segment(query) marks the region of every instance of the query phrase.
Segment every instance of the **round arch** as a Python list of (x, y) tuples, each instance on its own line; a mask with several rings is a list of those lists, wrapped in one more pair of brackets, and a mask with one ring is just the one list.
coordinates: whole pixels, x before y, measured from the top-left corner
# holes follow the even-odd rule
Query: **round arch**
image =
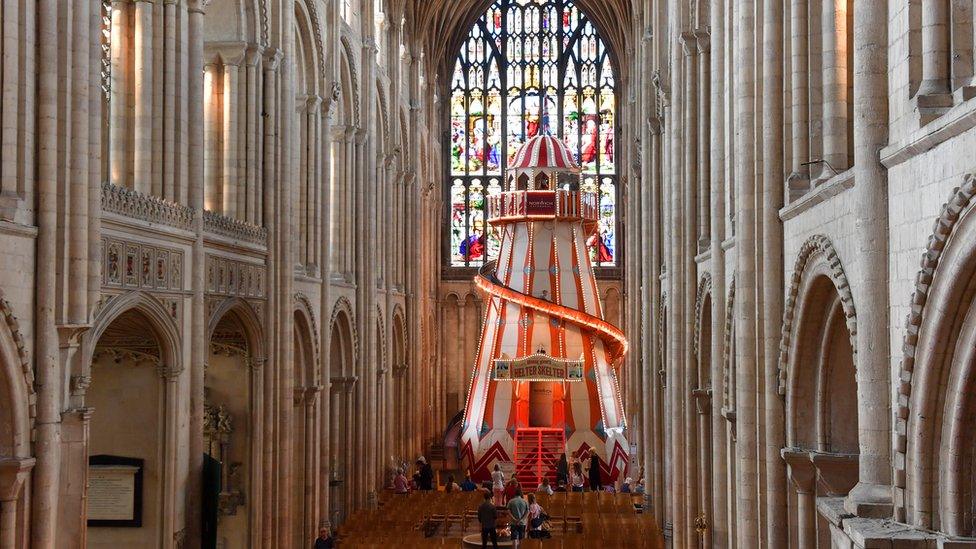
[(31, 452), (30, 444), (35, 412), (32, 368), (19, 327), (19, 323), (13, 313), (12, 308), (0, 292), (0, 314), (5, 322), (0, 323), (0, 403), (0, 452), (0, 457), (28, 457)]
[(954, 190), (936, 222), (922, 257), (905, 331), (894, 451), (903, 459), (896, 459), (895, 491), (896, 517), (911, 524), (959, 536), (973, 536), (974, 507), (976, 503), (976, 472), (976, 446), (969, 435), (976, 427), (976, 397), (971, 388), (976, 382), (976, 223), (973, 198), (976, 193), (976, 176), (968, 175), (960, 188)]

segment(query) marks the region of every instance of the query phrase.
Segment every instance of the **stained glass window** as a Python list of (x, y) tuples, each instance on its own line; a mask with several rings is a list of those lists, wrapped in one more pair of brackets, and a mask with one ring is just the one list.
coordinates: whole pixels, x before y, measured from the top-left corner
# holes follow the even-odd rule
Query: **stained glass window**
[(615, 81), (608, 50), (594, 27), (571, 0), (496, 0), (473, 26), (457, 57), (451, 81), (450, 119), (451, 133), (448, 155), (450, 159), (450, 266), (478, 266), (498, 255), (499, 241), (486, 226), (485, 197), (502, 191), (501, 175), (522, 144), (529, 138), (549, 132), (563, 140), (583, 170), (582, 189), (599, 194), (600, 216), (597, 232), (586, 239), (592, 261), (599, 266), (616, 266), (616, 226), (617, 172), (614, 151)]

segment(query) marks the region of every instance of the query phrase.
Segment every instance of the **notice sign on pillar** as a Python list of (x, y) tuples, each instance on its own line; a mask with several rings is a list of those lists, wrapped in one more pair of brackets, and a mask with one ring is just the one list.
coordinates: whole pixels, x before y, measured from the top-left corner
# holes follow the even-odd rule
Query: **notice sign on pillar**
[(144, 460), (117, 456), (98, 455), (89, 457), (87, 508), (88, 527), (142, 527), (142, 488)]

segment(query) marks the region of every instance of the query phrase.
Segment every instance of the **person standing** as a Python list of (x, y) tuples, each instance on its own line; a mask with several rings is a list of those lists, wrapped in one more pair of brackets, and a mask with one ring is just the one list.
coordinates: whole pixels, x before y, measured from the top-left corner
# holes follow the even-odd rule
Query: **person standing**
[(492, 495), (486, 491), (484, 494), (484, 500), (478, 508), (477, 513), (478, 518), (481, 528), (482, 549), (486, 549), (488, 540), (492, 540), (492, 547), (497, 549), (498, 545), (498, 540), (496, 527), (497, 515), (497, 511), (495, 505), (491, 502)]
[(557, 471), (556, 486), (565, 486), (569, 485), (569, 467), (566, 454), (564, 451), (560, 456), (557, 466)]
[(505, 503), (504, 497), (505, 483), (505, 476), (498, 464), (496, 464), (492, 473), (492, 489), (494, 496), (494, 502), (496, 506), (503, 506)]
[(419, 490), (430, 491), (433, 489), (433, 471), (431, 466), (427, 462), (425, 458), (422, 456), (417, 460), (418, 472), (417, 482)]
[(601, 486), (600, 461), (596, 451), (591, 450), (590, 454), (589, 469), (589, 482), (591, 491), (599, 491)]
[(406, 494), (410, 492), (408, 480), (405, 475), (402, 468), (398, 468), (394, 480), (394, 488), (396, 494)]
[(514, 497), (509, 500), (507, 507), (512, 520), (510, 521), (511, 537), (513, 544), (513, 548), (518, 549), (521, 539), (525, 538), (526, 528), (526, 523), (529, 510), (529, 506), (525, 499), (522, 498), (522, 492), (520, 488), (516, 490)]

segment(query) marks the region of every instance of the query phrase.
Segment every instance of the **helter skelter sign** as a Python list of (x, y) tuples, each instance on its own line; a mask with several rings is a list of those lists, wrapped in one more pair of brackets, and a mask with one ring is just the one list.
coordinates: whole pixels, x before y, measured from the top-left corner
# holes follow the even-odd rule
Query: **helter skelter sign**
[(493, 379), (497, 381), (564, 381), (575, 382), (582, 381), (585, 362), (582, 358), (578, 360), (571, 360), (555, 358), (545, 354), (539, 353), (516, 359), (495, 359), (494, 364), (494, 372)]

